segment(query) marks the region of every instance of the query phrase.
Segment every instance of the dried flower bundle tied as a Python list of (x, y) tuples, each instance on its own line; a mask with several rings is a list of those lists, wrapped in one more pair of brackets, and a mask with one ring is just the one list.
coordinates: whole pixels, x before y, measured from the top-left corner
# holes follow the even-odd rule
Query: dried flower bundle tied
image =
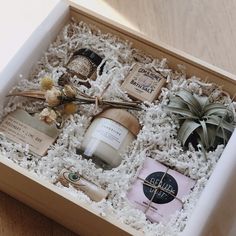
[(198, 144), (202, 144), (202, 146), (207, 150), (215, 149), (217, 145), (222, 143), (226, 144), (232, 133), (235, 127), (234, 117), (234, 113), (230, 107), (220, 103), (213, 103), (209, 102), (209, 98), (205, 96), (200, 96), (193, 94), (187, 90), (183, 89), (170, 96), (170, 102), (166, 108), (166, 110), (178, 115), (178, 117), (181, 121), (181, 126), (178, 132), (178, 138), (181, 142), (184, 145), (190, 142), (195, 146)]
[(63, 115), (68, 115), (76, 113), (78, 109), (78, 105), (87, 104), (96, 104), (96, 109), (99, 107), (114, 107), (119, 108), (141, 110), (140, 102), (118, 101), (111, 101), (102, 98), (109, 86), (106, 87), (100, 96), (90, 96), (78, 90), (70, 84), (65, 84), (62, 86), (55, 86), (53, 82), (49, 77), (46, 77), (41, 80), (41, 90), (36, 90), (17, 92), (9, 94), (8, 96), (20, 96), (39, 99), (43, 99), (47, 103), (47, 107), (40, 113), (40, 119), (49, 124), (56, 123), (57, 127), (61, 127), (63, 120)]

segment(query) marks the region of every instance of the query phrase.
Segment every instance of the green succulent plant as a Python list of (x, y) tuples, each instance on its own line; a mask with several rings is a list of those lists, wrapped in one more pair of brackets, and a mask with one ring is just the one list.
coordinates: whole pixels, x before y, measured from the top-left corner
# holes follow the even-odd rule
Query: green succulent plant
[(183, 89), (170, 96), (170, 103), (166, 106), (166, 110), (171, 112), (177, 115), (180, 120), (180, 128), (178, 131), (178, 135), (177, 137), (181, 142), (184, 145), (191, 143), (196, 147), (197, 144), (201, 144), (206, 150), (211, 150), (215, 148), (219, 144), (226, 144), (232, 133), (235, 127), (234, 118), (234, 114), (232, 110), (227, 106), (223, 104), (219, 103), (211, 103), (207, 96), (199, 96), (188, 91)]

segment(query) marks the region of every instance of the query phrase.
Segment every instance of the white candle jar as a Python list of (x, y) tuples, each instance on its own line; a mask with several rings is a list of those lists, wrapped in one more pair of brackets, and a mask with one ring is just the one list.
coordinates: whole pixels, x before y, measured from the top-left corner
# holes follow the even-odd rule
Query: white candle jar
[(119, 166), (122, 160), (121, 156), (125, 151), (130, 143), (135, 140), (136, 136), (140, 130), (140, 126), (138, 121), (136, 117), (135, 117), (125, 110), (121, 109), (108, 109), (99, 114), (92, 122), (90, 126), (86, 132), (84, 139), (82, 143), (82, 150), (85, 156), (95, 158), (99, 158), (103, 162), (109, 166), (113, 168)]

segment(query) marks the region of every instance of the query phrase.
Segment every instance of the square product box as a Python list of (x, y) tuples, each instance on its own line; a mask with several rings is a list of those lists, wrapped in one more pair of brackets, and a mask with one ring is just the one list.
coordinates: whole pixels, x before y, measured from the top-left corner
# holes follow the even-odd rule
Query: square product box
[(122, 85), (122, 89), (128, 93), (132, 98), (137, 99), (142, 101), (146, 101), (153, 102), (161, 92), (161, 88), (165, 85), (166, 81), (166, 78), (159, 73), (155, 72), (153, 72), (144, 68), (140, 65), (136, 63), (129, 73)]
[[(139, 176), (133, 184), (131, 189), (128, 193), (127, 196), (130, 202), (137, 208), (141, 210), (145, 213), (147, 217), (150, 221), (155, 222), (167, 221), (170, 215), (181, 209), (183, 204), (182, 200), (190, 191), (194, 187), (195, 181), (173, 170), (150, 158), (146, 158), (143, 166), (140, 171)], [(160, 190), (157, 188), (160, 187)]]
[[(60, 1), (51, 12), (33, 32), (29, 38), (1, 73), (0, 98), (0, 107), (4, 106), (5, 102), (6, 96), (14, 84), (18, 82), (20, 73), (24, 78), (28, 76), (32, 68), (37, 62), (52, 41), (53, 41), (60, 30), (68, 21), (70, 17), (89, 23), (93, 24), (100, 28), (102, 32), (109, 32), (122, 38), (131, 41), (134, 47), (138, 48), (151, 55), (158, 58), (166, 58), (171, 68), (176, 69), (179, 64), (185, 66), (187, 75), (195, 75), (223, 86), (225, 91), (232, 95), (236, 93), (236, 85), (235, 76), (175, 49), (174, 49), (163, 44), (151, 41), (146, 37), (119, 24), (111, 21), (71, 2)], [(112, 215), (102, 216), (89, 205), (82, 203), (75, 198), (53, 185), (43, 180), (8, 160), (1, 153), (0, 160), (0, 190), (12, 196), (67, 227), (80, 235), (104, 235), (123, 236), (130, 235), (143, 235), (143, 233), (115, 220)], [(200, 198), (190, 219), (181, 235), (184, 236), (217, 235), (218, 232), (223, 232), (223, 235), (227, 235), (234, 222), (236, 215), (236, 205), (232, 203), (236, 195), (236, 188), (232, 184), (236, 177), (236, 155), (234, 146), (236, 141), (236, 132), (234, 132), (225, 149)]]

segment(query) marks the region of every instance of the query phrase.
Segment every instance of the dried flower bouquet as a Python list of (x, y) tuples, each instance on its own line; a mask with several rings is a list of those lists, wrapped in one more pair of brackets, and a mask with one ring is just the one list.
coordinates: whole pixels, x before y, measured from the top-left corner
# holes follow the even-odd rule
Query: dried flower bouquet
[(140, 102), (136, 101), (112, 101), (102, 98), (104, 93), (108, 89), (109, 85), (105, 88), (101, 95), (93, 97), (86, 94), (80, 91), (71, 85), (70, 84), (66, 84), (62, 86), (54, 86), (52, 79), (46, 77), (41, 79), (41, 90), (35, 90), (19, 92), (13, 92), (7, 96), (20, 96), (38, 99), (45, 100), (47, 107), (43, 109), (39, 115), (41, 120), (42, 120), (49, 124), (56, 123), (58, 128), (62, 128), (63, 123), (63, 115), (68, 115), (76, 113), (79, 105), (86, 104), (96, 104), (96, 111), (100, 107), (104, 108), (107, 107), (113, 107), (118, 108), (139, 110), (141, 109)]

